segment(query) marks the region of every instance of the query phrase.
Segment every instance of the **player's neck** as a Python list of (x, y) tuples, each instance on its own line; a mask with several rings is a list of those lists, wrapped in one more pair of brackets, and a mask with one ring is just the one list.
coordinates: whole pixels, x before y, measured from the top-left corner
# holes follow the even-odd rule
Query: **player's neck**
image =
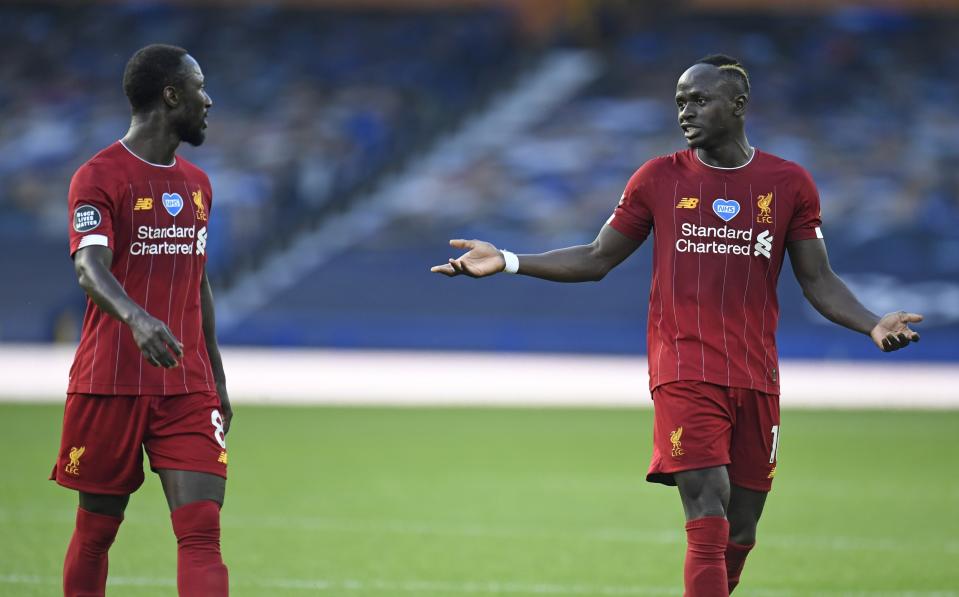
[(707, 165), (720, 168), (738, 168), (748, 163), (753, 157), (755, 149), (751, 147), (744, 134), (741, 136), (729, 142), (715, 147), (707, 148), (699, 148), (695, 150), (698, 157), (701, 161)]
[(135, 116), (132, 121), (129, 130), (121, 140), (126, 147), (137, 156), (148, 162), (163, 165), (173, 165), (175, 157), (175, 153), (181, 141), (178, 135), (165, 123), (149, 116), (143, 117)]

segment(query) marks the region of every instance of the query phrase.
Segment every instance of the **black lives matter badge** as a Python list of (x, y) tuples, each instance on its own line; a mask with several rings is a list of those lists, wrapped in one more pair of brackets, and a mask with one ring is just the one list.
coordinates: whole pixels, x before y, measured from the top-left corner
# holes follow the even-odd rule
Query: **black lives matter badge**
[(99, 211), (96, 207), (89, 205), (80, 205), (75, 210), (74, 214), (73, 227), (76, 232), (81, 233), (85, 233), (96, 229), (100, 224), (102, 219)]

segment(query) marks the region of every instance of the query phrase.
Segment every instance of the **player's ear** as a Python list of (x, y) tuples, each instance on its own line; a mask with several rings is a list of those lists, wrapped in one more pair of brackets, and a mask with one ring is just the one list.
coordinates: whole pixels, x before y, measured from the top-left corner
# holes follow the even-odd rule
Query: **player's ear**
[(172, 108), (176, 108), (179, 104), (178, 92), (176, 88), (172, 86), (167, 86), (162, 89), (162, 94), (164, 102), (168, 107)]
[(748, 103), (748, 95), (744, 94), (740, 94), (735, 96), (733, 100), (734, 104), (734, 115), (738, 117), (742, 117), (745, 113), (746, 107)]

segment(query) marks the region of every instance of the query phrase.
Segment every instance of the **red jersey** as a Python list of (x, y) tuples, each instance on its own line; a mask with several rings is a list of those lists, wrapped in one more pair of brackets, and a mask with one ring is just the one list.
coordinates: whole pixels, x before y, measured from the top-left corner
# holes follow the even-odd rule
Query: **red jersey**
[(206, 261), (207, 232), (212, 200), (211, 184), (203, 171), (178, 155), (170, 167), (147, 162), (132, 153), (120, 142), (113, 143), (80, 167), (74, 175), (69, 190), (71, 256), (81, 248), (93, 245), (108, 246), (113, 252), (111, 271), (132, 300), (165, 323), (183, 345), (184, 356), (173, 370), (153, 366), (142, 356), (127, 326), (108, 315), (88, 299), (79, 345), (70, 372), (68, 392), (116, 395), (171, 395), (213, 390), (214, 384), (202, 327), (200, 287)]
[(819, 195), (809, 173), (796, 164), (756, 149), (750, 162), (738, 168), (718, 168), (705, 165), (691, 149), (647, 161), (631, 178), (619, 203), (608, 223), (618, 231), (640, 242), (654, 232), (654, 259), (647, 332), (650, 388), (678, 380), (697, 380), (729, 387), (739, 387), (779, 394), (779, 377), (775, 333), (778, 322), (777, 282), (788, 242), (822, 237)]

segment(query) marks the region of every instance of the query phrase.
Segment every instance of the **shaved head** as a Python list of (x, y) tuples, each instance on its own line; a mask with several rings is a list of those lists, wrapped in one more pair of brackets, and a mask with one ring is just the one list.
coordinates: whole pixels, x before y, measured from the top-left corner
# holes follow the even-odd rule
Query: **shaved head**
[(723, 54), (713, 54), (704, 57), (697, 61), (695, 65), (711, 65), (716, 67), (720, 72), (722, 76), (738, 85), (740, 89), (739, 93), (748, 95), (751, 86), (748, 73), (743, 65), (736, 59), (730, 56)]
[(697, 87), (723, 93), (730, 98), (740, 95), (749, 95), (748, 84), (744, 78), (735, 71), (731, 75), (729, 70), (722, 69), (714, 65), (702, 63), (696, 63), (683, 72), (678, 81), (676, 86)]
[(734, 59), (720, 55), (705, 57), (684, 71), (677, 82), (675, 99), (679, 113), (679, 123), (690, 147), (710, 149), (727, 144), (730, 139), (741, 137), (743, 133), (745, 110), (748, 102), (749, 82), (745, 69)]

